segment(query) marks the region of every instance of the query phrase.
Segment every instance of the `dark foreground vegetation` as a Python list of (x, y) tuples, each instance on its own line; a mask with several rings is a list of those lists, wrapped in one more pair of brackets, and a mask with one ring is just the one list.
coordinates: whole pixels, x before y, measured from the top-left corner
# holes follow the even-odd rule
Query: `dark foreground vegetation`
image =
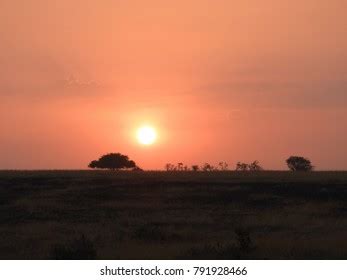
[(144, 172), (80, 171), (0, 171), (0, 259), (7, 259), (342, 259), (347, 259), (347, 172)]

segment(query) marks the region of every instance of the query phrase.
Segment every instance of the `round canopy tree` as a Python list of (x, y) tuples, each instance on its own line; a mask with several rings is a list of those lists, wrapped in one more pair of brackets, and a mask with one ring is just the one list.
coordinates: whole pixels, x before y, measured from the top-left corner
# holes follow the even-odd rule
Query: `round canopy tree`
[(286, 160), (286, 162), (288, 166), (291, 171), (312, 171), (314, 167), (313, 167), (310, 160), (306, 158), (297, 156), (292, 156)]
[(134, 161), (133, 160), (129, 160), (128, 156), (120, 154), (121, 153), (110, 153), (100, 157), (99, 160), (94, 160), (87, 166), (90, 168), (108, 169), (113, 170), (135, 168), (137, 167)]

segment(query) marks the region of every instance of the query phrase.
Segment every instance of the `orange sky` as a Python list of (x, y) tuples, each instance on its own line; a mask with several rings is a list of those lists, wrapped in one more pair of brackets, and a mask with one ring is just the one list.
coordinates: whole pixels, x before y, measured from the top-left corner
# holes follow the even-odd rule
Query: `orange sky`
[[(226, 161), (233, 167), (237, 161), (249, 161), (257, 159), (268, 169), (285, 169), (284, 161), (290, 154), (308, 156), (319, 169), (347, 169), (347, 22), (345, 15), (347, 4), (346, 0), (263, 0), (179, 0), (173, 1), (151, 0), (63, 0), (57, 1), (35, 0), (1, 0), (0, 5), (0, 169), (85, 168), (90, 161), (107, 152), (119, 152), (127, 154), (143, 168), (160, 169), (168, 162), (200, 163)], [(158, 129), (158, 141), (154, 146), (142, 147), (136, 142), (135, 129), (143, 123), (150, 123)]]

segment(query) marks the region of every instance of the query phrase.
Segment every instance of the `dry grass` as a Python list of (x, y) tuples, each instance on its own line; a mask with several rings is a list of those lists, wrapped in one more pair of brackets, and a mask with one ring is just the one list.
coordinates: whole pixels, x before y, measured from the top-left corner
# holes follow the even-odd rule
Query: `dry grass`
[[(345, 237), (347, 233), (347, 172), (335, 172), (292, 173), (288, 172), (214, 172), (210, 173), (190, 172), (121, 172), (85, 171), (0, 171), (0, 259), (88, 258), (113, 259), (153, 259), (212, 258), (221, 259), (244, 258), (269, 259), (329, 259), (346, 258), (347, 244)], [(253, 250), (247, 250), (239, 234), (244, 231), (244, 240), (249, 240)], [(82, 250), (86, 243), (89, 250)]]

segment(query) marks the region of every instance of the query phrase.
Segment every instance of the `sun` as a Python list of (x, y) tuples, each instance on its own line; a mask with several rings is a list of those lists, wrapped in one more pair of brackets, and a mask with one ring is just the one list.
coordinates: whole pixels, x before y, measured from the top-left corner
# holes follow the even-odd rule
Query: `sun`
[(147, 126), (142, 126), (144, 127), (140, 127), (137, 131), (137, 138), (140, 144), (146, 145), (150, 145), (154, 143), (156, 141), (157, 135), (156, 131), (153, 127)]

